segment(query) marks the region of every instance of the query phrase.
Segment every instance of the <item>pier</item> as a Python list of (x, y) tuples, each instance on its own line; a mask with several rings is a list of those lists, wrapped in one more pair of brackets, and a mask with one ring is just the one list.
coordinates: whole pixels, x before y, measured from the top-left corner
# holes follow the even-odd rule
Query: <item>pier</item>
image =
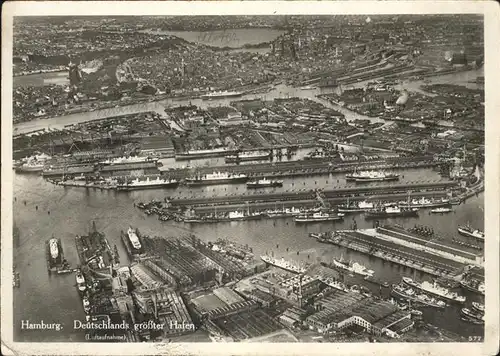
[(420, 156), (418, 157), (400, 157), (369, 161), (353, 161), (347, 162), (334, 160), (330, 157), (307, 160), (279, 162), (280, 161), (260, 163), (236, 165), (229, 165), (191, 168), (173, 169), (166, 171), (162, 171), (162, 174), (169, 178), (184, 179), (189, 177), (196, 173), (198, 175), (204, 175), (216, 172), (225, 172), (233, 174), (238, 174), (242, 173), (252, 177), (286, 177), (310, 175), (319, 175), (348, 172), (355, 170), (403, 169), (412, 168), (421, 168), (438, 166), (443, 163), (430, 156)]
[[(352, 187), (340, 188), (333, 190), (323, 190), (324, 200), (333, 202), (347, 199), (357, 195), (366, 199), (366, 197), (375, 197), (383, 195), (394, 195), (398, 194), (406, 196), (410, 189), (414, 192), (423, 191), (425, 195), (441, 196), (446, 195), (446, 189), (457, 186), (457, 182), (451, 181), (438, 181), (436, 182), (416, 182), (413, 184), (396, 184), (365, 187)], [(289, 201), (300, 202), (304, 201), (309, 202), (316, 200), (316, 190), (272, 193), (232, 195), (197, 198), (183, 198), (175, 197), (170, 199), (169, 203), (173, 206), (177, 207), (182, 206), (210, 206), (219, 205), (242, 204), (248, 202), (258, 203), (267, 202), (285, 202)], [(416, 197), (417, 193), (412, 195)]]
[(365, 233), (373, 228), (365, 230), (347, 230), (313, 235), (319, 242), (328, 243), (336, 245), (372, 256), (433, 275), (440, 277), (445, 277), (459, 280), (461, 272), (466, 264), (462, 262), (435, 254), (423, 249), (416, 249), (411, 247), (406, 244), (400, 243), (387, 239), (382, 239), (374, 233)]

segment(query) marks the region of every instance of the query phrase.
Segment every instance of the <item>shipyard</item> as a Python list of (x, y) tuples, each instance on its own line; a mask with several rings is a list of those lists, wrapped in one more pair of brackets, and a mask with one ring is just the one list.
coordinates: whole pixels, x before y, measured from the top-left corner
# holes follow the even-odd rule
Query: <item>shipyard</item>
[[(16, 20), (14, 48), (13, 187), (15, 321), (37, 319), (72, 326), (46, 340), (15, 328), (17, 341), (213, 342), (466, 342), (483, 338), (485, 325), (485, 258), (486, 240), (484, 216), (486, 171), (483, 18), (475, 15), (449, 15), (353, 16), (272, 16), (169, 17), (132, 17), (128, 22), (120, 18), (70, 19), (52, 22), (44, 18)], [(30, 39), (32, 31), (40, 32), (40, 41)], [(87, 37), (98, 32), (100, 40), (94, 43)], [(39, 302), (30, 290), (39, 290)], [(58, 32), (68, 31), (66, 40)]]

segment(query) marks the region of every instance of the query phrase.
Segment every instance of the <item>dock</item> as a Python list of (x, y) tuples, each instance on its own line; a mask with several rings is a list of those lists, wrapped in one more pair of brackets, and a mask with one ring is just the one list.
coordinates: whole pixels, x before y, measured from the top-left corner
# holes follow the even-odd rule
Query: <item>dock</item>
[(382, 259), (386, 261), (401, 265), (440, 277), (457, 278), (459, 274), (467, 264), (464, 258), (455, 259), (448, 255), (444, 254), (439, 254), (429, 248), (416, 249), (402, 239), (397, 243), (395, 239), (389, 239), (381, 238), (381, 234), (377, 234), (375, 229), (367, 229), (363, 230), (352, 230), (334, 231), (329, 233), (315, 234), (314, 237), (320, 242), (333, 244)]
[(405, 157), (387, 158), (383, 160), (361, 161), (347, 162), (343, 161), (333, 162), (331, 158), (321, 158), (310, 160), (304, 160), (280, 162), (269, 162), (244, 165), (229, 165), (205, 167), (172, 169), (166, 171), (162, 171), (162, 174), (169, 178), (182, 179), (192, 176), (195, 170), (197, 175), (204, 175), (216, 172), (225, 172), (233, 174), (245, 174), (252, 178), (265, 177), (282, 177), (303, 176), (322, 175), (334, 173), (342, 173), (354, 171), (355, 169), (362, 170), (374, 170), (387, 169), (391, 170), (413, 168), (419, 168), (439, 166), (443, 163), (438, 160), (434, 160), (433, 156), (416, 156), (414, 157)]
[[(407, 197), (409, 189), (413, 191), (413, 196), (417, 198), (419, 191), (425, 192), (421, 196), (446, 196), (446, 189), (457, 187), (457, 182), (453, 181), (429, 181), (427, 182), (416, 182), (401, 184), (389, 184), (366, 187), (361, 186), (340, 188), (336, 189), (322, 191), (324, 200), (333, 202), (349, 198), (353, 201), (358, 200), (354, 196), (362, 196), (359, 200), (363, 200), (369, 197), (375, 197), (383, 195), (397, 195)], [(312, 189), (307, 191), (297, 191), (291, 192), (246, 194), (217, 196), (211, 197), (193, 197), (183, 198), (174, 196), (169, 199), (169, 204), (174, 207), (185, 206), (204, 206), (225, 205), (258, 202), (287, 202), (285, 201), (307, 202), (316, 201), (317, 197), (316, 190)]]

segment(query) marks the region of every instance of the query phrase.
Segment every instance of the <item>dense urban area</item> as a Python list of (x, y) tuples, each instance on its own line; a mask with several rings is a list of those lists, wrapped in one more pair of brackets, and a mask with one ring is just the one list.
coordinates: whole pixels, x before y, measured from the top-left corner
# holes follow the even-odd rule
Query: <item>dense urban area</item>
[[(15, 302), (16, 338), (30, 341), (34, 331), (23, 321), (39, 316), (48, 323), (62, 313), (77, 324), (61, 337), (96, 341), (241, 342), (378, 342), (481, 341), (484, 330), (484, 235), (483, 206), (485, 139), (483, 18), (475, 15), (445, 15), (351, 16), (287, 16), (21, 17), (15, 19), (13, 53), (14, 272)], [(23, 309), (39, 287), (47, 297), (37, 302), (46, 308)]]

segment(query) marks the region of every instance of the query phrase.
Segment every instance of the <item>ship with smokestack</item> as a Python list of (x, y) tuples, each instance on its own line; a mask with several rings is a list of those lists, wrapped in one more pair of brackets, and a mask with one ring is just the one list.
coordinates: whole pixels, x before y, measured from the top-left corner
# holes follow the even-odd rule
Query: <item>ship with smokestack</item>
[(215, 92), (208, 93), (201, 96), (202, 100), (209, 100), (218, 99), (229, 98), (240, 97), (244, 94), (242, 92), (234, 91), (213, 91)]
[(52, 238), (46, 241), (46, 254), (47, 268), (50, 273), (59, 273), (57, 274), (73, 272), (72, 271), (68, 262), (64, 256), (64, 252), (62, 244), (60, 239), (52, 236)]
[(138, 230), (130, 226), (126, 231), (121, 231), (121, 238), (124, 245), (130, 257), (143, 254), (144, 252), (144, 245), (142, 239)]
[(345, 175), (346, 181), (353, 181), (356, 183), (367, 183), (374, 182), (391, 181), (395, 181), (399, 180), (399, 175), (394, 173), (388, 173), (380, 171), (356, 171)]
[(271, 156), (271, 152), (269, 151), (250, 151), (246, 152), (238, 152), (234, 154), (226, 156), (225, 158), (225, 162), (228, 163), (236, 163), (241, 162), (258, 161), (269, 160)]

